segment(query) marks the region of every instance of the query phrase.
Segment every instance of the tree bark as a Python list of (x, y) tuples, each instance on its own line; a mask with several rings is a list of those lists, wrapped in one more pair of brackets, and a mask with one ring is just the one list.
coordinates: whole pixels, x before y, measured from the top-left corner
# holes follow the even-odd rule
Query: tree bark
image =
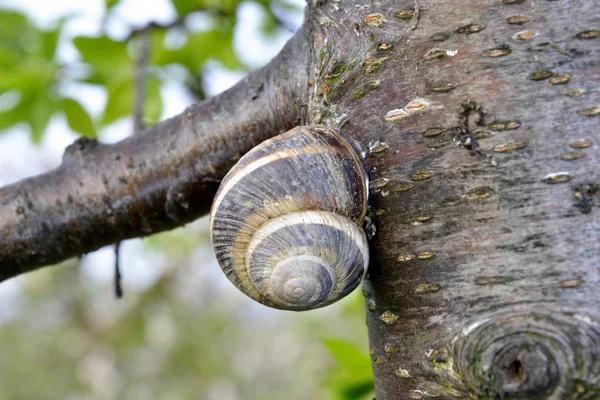
[(81, 146), (81, 142), (67, 152), (63, 166), (47, 176), (23, 181), (0, 190), (0, 264), (4, 278), (118, 240), (172, 228), (205, 213), (217, 184), (234, 160), (256, 143), (301, 122), (325, 124), (356, 140), (365, 149), (372, 190), (370, 214), (377, 231), (371, 242), (372, 261), (364, 287), (371, 348), (378, 400), (431, 398), (592, 399), (600, 397), (600, 237), (599, 124), (600, 116), (600, 19), (596, 0), (486, 0), (461, 2), (447, 0), (311, 1), (303, 28), (275, 62), (220, 97), (200, 105), (138, 137), (114, 146)]
[(592, 399), (600, 397), (600, 291), (596, 290), (600, 275), (599, 144), (600, 92), (599, 12), (595, 1), (510, 1), (492, 0), (472, 2), (423, 1), (380, 1), (357, 9), (348, 5), (337, 11), (325, 6), (335, 23), (356, 26), (358, 38), (368, 38), (368, 47), (352, 46), (360, 51), (336, 55), (336, 59), (364, 66), (352, 83), (338, 84), (328, 94), (335, 99), (334, 113), (351, 116), (341, 131), (372, 149), (368, 159), (373, 189), (371, 214), (378, 231), (371, 244), (373, 259), (364, 288), (368, 309), (368, 321), (378, 400), (420, 398)]

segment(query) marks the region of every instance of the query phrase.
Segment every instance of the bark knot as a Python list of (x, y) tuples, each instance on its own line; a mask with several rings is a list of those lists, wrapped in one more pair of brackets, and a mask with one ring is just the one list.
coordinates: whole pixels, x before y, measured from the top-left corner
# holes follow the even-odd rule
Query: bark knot
[(97, 149), (101, 144), (95, 139), (81, 137), (73, 143), (67, 147), (64, 153), (63, 158), (63, 164), (67, 164), (71, 162), (79, 162), (83, 159), (85, 155), (90, 153)]
[(505, 310), (484, 316), (463, 328), (454, 343), (455, 368), (464, 381), (456, 386), (466, 385), (477, 398), (533, 399), (579, 398), (581, 394), (597, 393), (600, 375), (600, 325), (598, 320), (588, 315), (578, 314), (576, 310), (559, 312), (550, 309), (544, 310), (540, 305), (533, 307), (508, 306), (514, 310)]

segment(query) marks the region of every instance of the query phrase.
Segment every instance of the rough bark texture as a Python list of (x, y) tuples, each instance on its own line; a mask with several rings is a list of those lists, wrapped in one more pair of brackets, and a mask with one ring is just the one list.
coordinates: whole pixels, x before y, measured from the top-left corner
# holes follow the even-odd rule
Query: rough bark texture
[[(322, 6), (322, 23), (335, 33), (328, 34), (337, 64), (349, 66), (333, 83), (319, 79), (328, 96), (315, 120), (330, 123), (347, 116), (341, 132), (354, 138), (371, 151), (367, 159), (372, 181), (372, 216), (378, 231), (371, 244), (373, 259), (365, 289), (371, 345), (378, 400), (420, 398), (592, 399), (600, 397), (600, 322), (599, 318), (600, 218), (598, 189), (600, 94), (599, 14), (596, 1), (473, 1), (422, 0), (369, 2), (357, 4), (333, 3)], [(354, 34), (344, 33), (342, 27), (356, 29)]]
[(53, 173), (0, 189), (0, 274), (5, 277), (116, 241), (181, 225), (206, 211), (218, 181), (238, 156), (254, 144), (300, 122), (326, 124), (357, 140), (366, 152), (372, 187), (370, 215), (378, 231), (371, 242), (372, 262), (364, 288), (378, 400), (439, 398), (590, 399), (600, 398), (600, 199), (599, 163), (600, 79), (600, 17), (596, 0), (486, 0), (463, 2), (444, 0), (312, 1), (304, 27), (277, 61), (222, 96), (202, 104), (136, 138), (109, 147), (78, 142), (66, 152), (64, 165)]

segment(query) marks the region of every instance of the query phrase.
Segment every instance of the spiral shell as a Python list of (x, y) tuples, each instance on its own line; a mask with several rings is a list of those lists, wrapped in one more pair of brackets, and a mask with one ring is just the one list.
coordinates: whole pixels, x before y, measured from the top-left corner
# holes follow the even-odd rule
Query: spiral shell
[(214, 200), (210, 216), (211, 240), (219, 263), (226, 275), (242, 292), (259, 302), (271, 307), (298, 311), (322, 307), (338, 300), (356, 288), (363, 276), (368, 265), (368, 244), (361, 226), (366, 212), (367, 200), (367, 181), (362, 162), (352, 146), (331, 129), (321, 126), (298, 127), (262, 143), (240, 159), (223, 180)]

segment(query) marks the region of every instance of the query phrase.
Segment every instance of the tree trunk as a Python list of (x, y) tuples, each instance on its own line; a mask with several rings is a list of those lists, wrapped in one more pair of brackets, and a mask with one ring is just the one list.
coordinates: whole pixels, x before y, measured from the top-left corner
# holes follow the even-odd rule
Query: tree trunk
[[(68, 242), (63, 253), (43, 256), (52, 260), (101, 246), (115, 234), (120, 240), (178, 226), (205, 212), (207, 201), (190, 210), (172, 198), (175, 192), (195, 200), (215, 189), (206, 178), (220, 179), (236, 157), (251, 147), (253, 139), (272, 136), (296, 123), (319, 123), (340, 129), (341, 134), (355, 139), (364, 148), (371, 181), (370, 216), (377, 231), (371, 242), (372, 261), (364, 287), (371, 348), (378, 400), (421, 398), (593, 399), (600, 397), (600, 273), (600, 183), (597, 172), (600, 159), (599, 121), (600, 117), (600, 17), (596, 0), (483, 0), (464, 2), (447, 0), (311, 1), (302, 31), (271, 66), (212, 105), (217, 115), (225, 114), (236, 121), (211, 116), (206, 104), (154, 129), (164, 133), (191, 132), (184, 148), (205, 143), (206, 136), (189, 127), (204, 127), (197, 118), (224, 122), (216, 136), (240, 138), (235, 144), (225, 140), (217, 146), (223, 153), (194, 171), (193, 163), (207, 158), (207, 153), (178, 152), (173, 158), (192, 157), (191, 167), (176, 163), (184, 173), (127, 175), (131, 181), (146, 179), (144, 190), (136, 191), (152, 202), (152, 214), (133, 224), (130, 214), (111, 211), (117, 228), (112, 229), (104, 216), (102, 240), (86, 239), (99, 217), (88, 218), (84, 236)], [(0, 213), (0, 232), (13, 232), (24, 212), (30, 211), (25, 200), (34, 198), (23, 190), (36, 191), (28, 181), (0, 190), (0, 202), (11, 205), (11, 212)], [(43, 236), (28, 230), (23, 239), (0, 239), (0, 254), (20, 267), (3, 274), (6, 278), (44, 263), (21, 247)], [(264, 91), (269, 99), (239, 116), (240, 102), (251, 103)], [(122, 193), (109, 191), (103, 212), (113, 209)], [(35, 213), (37, 224), (57, 208), (46, 201), (44, 211)], [(102, 192), (97, 184), (91, 196), (102, 206)], [(125, 144), (139, 150), (138, 142), (150, 143), (152, 136)], [(118, 173), (130, 167), (124, 164), (107, 180), (118, 183)], [(69, 158), (81, 162), (89, 156), (80, 152)], [(151, 166), (161, 172), (170, 168), (157, 162)], [(269, 77), (265, 86), (257, 85), (257, 77)], [(228, 102), (235, 102), (234, 112), (225, 113)], [(257, 128), (249, 118), (260, 116)], [(262, 107), (270, 107), (275, 111), (265, 114)], [(92, 171), (97, 181), (103, 171)], [(64, 224), (75, 224), (72, 214)], [(133, 172), (145, 167), (131, 164)]]
[(368, 159), (373, 189), (371, 214), (378, 231), (371, 244), (373, 259), (364, 289), (368, 308), (368, 321), (378, 400), (416, 398), (592, 399), (600, 397), (600, 292), (596, 289), (600, 276), (600, 187), (598, 182), (600, 97), (599, 12), (595, 1), (486, 1), (468, 2), (421, 0), (414, 2), (387, 1), (356, 8), (350, 5), (324, 6), (323, 11), (338, 25), (355, 26), (355, 38), (364, 37), (363, 47), (353, 44), (348, 51), (336, 51), (337, 63), (358, 64), (328, 90), (331, 105), (325, 107), (327, 116), (349, 118), (341, 130), (371, 149)]

